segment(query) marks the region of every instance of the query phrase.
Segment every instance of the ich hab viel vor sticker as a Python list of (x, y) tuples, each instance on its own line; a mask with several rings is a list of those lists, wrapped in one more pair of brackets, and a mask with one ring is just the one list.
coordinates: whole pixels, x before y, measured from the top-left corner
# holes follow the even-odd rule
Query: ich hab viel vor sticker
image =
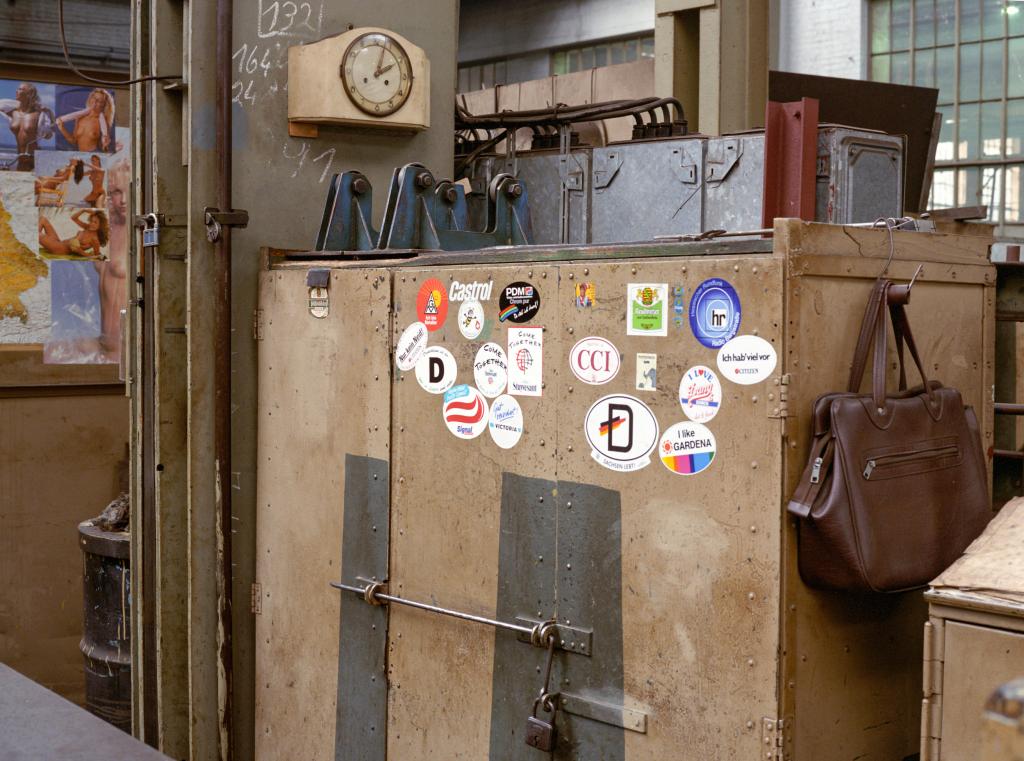
[(465, 439), (473, 439), (480, 435), (487, 426), (488, 412), (488, 404), (483, 395), (475, 388), (465, 384), (461, 384), (444, 393), (442, 412), (444, 421), (450, 432), (457, 437)]
[(543, 327), (510, 328), (508, 330), (508, 358), (509, 362), (508, 393), (519, 396), (541, 396), (543, 385)]
[(453, 387), (457, 374), (457, 363), (451, 352), (441, 346), (431, 346), (426, 348), (415, 367), (416, 380), (422, 388), (432, 394), (441, 394)]
[(630, 472), (645, 468), (650, 462), (650, 454), (658, 442), (658, 423), (651, 409), (637, 398), (624, 394), (604, 396), (591, 406), (584, 420), (584, 432), (591, 449), (591, 455), (602, 467), (621, 472)]
[(719, 350), (717, 361), (718, 367), (723, 377), (739, 385), (753, 385), (770, 377), (777, 365), (777, 354), (772, 344), (759, 336), (749, 335), (738, 336), (727, 343)]
[(491, 408), (488, 424), (488, 430), (496, 445), (503, 449), (511, 449), (518, 443), (523, 433), (524, 425), (523, 412), (517, 399), (510, 395), (504, 394), (493, 401)]
[(414, 322), (405, 329), (399, 338), (395, 346), (395, 363), (399, 370), (408, 371), (414, 368), (427, 347), (428, 333), (426, 326), (421, 322)]
[(478, 388), (487, 398), (494, 398), (504, 393), (509, 376), (508, 369), (508, 362), (505, 352), (500, 345), (489, 341), (479, 349), (474, 360), (474, 379)]
[(713, 434), (705, 425), (695, 422), (676, 423), (666, 430), (659, 443), (659, 454), (665, 467), (673, 473), (681, 475), (693, 475), (701, 472), (710, 466), (714, 458), (716, 450), (716, 442)]
[(739, 297), (730, 283), (717, 277), (704, 281), (695, 291), (690, 303), (689, 317), (691, 329), (695, 337), (703, 346), (716, 349), (722, 346), (736, 335), (741, 321), (741, 307)]
[(685, 415), (692, 421), (699, 423), (705, 423), (713, 419), (720, 409), (722, 400), (722, 386), (717, 376), (709, 367), (698, 365), (689, 369), (682, 377), (679, 387), (679, 401)]

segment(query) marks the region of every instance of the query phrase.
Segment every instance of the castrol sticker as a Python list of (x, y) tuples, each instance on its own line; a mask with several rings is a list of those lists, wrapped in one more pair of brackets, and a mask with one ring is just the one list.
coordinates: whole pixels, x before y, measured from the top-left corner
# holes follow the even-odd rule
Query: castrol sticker
[(608, 340), (602, 337), (591, 336), (582, 339), (574, 345), (570, 353), (570, 367), (573, 373), (580, 381), (592, 385), (603, 385), (614, 379), (620, 370), (620, 355), (616, 347)]
[(478, 350), (474, 362), (474, 378), (477, 386), (484, 395), (489, 398), (494, 398), (504, 393), (508, 379), (508, 361), (504, 349), (497, 343), (490, 342), (485, 344)]
[(767, 379), (775, 370), (777, 362), (777, 354), (772, 344), (762, 338), (752, 335), (741, 335), (729, 341), (718, 351), (717, 364), (722, 377), (741, 385), (752, 385)]
[(457, 437), (465, 439), (472, 439), (478, 437), (487, 426), (488, 416), (488, 403), (479, 390), (464, 383), (453, 388), (444, 394), (443, 401), (443, 419), (450, 432)]
[(705, 425), (694, 422), (685, 422), (673, 425), (665, 431), (659, 443), (659, 454), (663, 463), (668, 470), (679, 475), (694, 475), (708, 468), (713, 461), (716, 450), (716, 442), (713, 434)]
[(720, 409), (722, 400), (722, 387), (717, 375), (709, 368), (702, 365), (691, 367), (683, 376), (679, 386), (679, 401), (685, 415), (692, 421), (699, 423), (705, 423), (713, 419)]
[(395, 346), (395, 363), (399, 370), (408, 371), (414, 368), (427, 347), (428, 334), (426, 326), (421, 322), (414, 322), (404, 330)]
[(620, 394), (602, 397), (590, 407), (584, 422), (584, 432), (592, 451), (591, 455), (602, 467), (621, 472), (630, 472), (645, 468), (650, 462), (650, 454), (658, 442), (658, 425), (655, 415), (647, 405), (633, 396)]
[(457, 374), (457, 363), (451, 352), (441, 346), (431, 346), (426, 348), (416, 365), (415, 370), (417, 381), (422, 388), (432, 394), (441, 394), (453, 387)]
[(496, 445), (503, 449), (510, 449), (518, 443), (523, 433), (523, 412), (517, 399), (511, 395), (505, 394), (495, 399), (491, 406), (488, 424), (488, 429), (491, 436)]

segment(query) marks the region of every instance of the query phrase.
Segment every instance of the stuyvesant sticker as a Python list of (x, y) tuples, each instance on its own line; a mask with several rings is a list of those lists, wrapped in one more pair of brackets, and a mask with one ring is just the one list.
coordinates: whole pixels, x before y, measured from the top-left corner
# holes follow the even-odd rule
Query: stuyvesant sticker
[(485, 321), (483, 309), (481, 302), (477, 300), (463, 301), (460, 305), (458, 313), (458, 326), (461, 334), (469, 340), (473, 340), (479, 337), (483, 330)]
[(420, 320), (430, 332), (439, 330), (443, 325), (447, 316), (449, 302), (446, 288), (437, 278), (432, 278), (425, 281), (418, 292), (417, 301), (417, 314)]
[(692, 422), (676, 423), (666, 430), (659, 443), (659, 454), (665, 467), (673, 473), (681, 475), (693, 475), (701, 472), (710, 466), (714, 458), (716, 450), (716, 441), (712, 432), (703, 424)]
[(488, 412), (487, 399), (475, 388), (462, 383), (444, 394), (442, 412), (444, 421), (450, 432), (457, 437), (465, 439), (473, 439), (480, 435), (487, 426)]
[(521, 406), (515, 397), (506, 394), (499, 397), (492, 402), (488, 425), (489, 432), (496, 445), (504, 449), (510, 449), (518, 443), (523, 433), (524, 424)]
[(638, 399), (629, 395), (621, 394), (602, 397), (590, 407), (584, 422), (584, 432), (591, 449), (591, 456), (602, 466), (615, 471), (630, 472), (645, 468), (650, 462), (650, 455), (658, 442), (658, 424), (654, 414), (648, 406)]
[(574, 345), (570, 353), (569, 361), (571, 370), (576, 377), (583, 382), (592, 385), (600, 385), (610, 382), (617, 374), (620, 368), (620, 356), (617, 348), (605, 338), (596, 336), (592, 336), (581, 339)]
[(499, 321), (504, 322), (524, 323), (530, 321), (539, 311), (541, 303), (540, 293), (532, 284), (520, 281), (511, 283), (503, 288), (499, 300)]
[(457, 363), (451, 352), (441, 346), (428, 346), (415, 367), (416, 380), (422, 388), (432, 394), (441, 394), (453, 387), (457, 374)]
[(541, 396), (543, 387), (543, 327), (510, 328), (508, 330), (508, 358), (509, 364), (508, 393), (520, 396)]
[(704, 281), (696, 290), (691, 299), (689, 313), (690, 326), (695, 337), (703, 346), (717, 349), (735, 336), (738, 331), (741, 319), (741, 307), (739, 298), (733, 286), (723, 279), (713, 278)]
[(667, 336), (668, 294), (668, 285), (664, 283), (630, 283), (627, 287), (627, 335), (640, 336)]
[(427, 347), (428, 334), (426, 326), (421, 322), (414, 322), (404, 330), (395, 346), (395, 363), (399, 370), (408, 371), (414, 368)]
[(709, 367), (698, 365), (689, 369), (682, 377), (679, 387), (679, 401), (685, 415), (692, 421), (700, 423), (705, 423), (713, 419), (720, 409), (722, 400), (722, 387), (717, 375)]
[(719, 350), (717, 361), (718, 367), (723, 377), (739, 385), (752, 385), (767, 379), (774, 372), (777, 362), (777, 354), (771, 343), (757, 336), (751, 335), (738, 336), (727, 343)]
[(474, 362), (474, 379), (478, 387), (487, 398), (494, 398), (505, 392), (508, 376), (508, 361), (504, 349), (496, 343), (490, 342), (485, 344), (478, 350)]

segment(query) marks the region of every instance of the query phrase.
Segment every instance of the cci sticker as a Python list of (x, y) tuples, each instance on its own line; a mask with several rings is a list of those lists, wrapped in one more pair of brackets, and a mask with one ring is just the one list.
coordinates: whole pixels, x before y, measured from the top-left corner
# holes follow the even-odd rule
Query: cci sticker
[(477, 386), (484, 395), (489, 398), (494, 398), (504, 393), (508, 379), (508, 362), (505, 352), (500, 345), (490, 342), (483, 345), (477, 352), (474, 362), (474, 378)]
[(694, 422), (685, 422), (673, 425), (664, 433), (659, 444), (659, 453), (664, 466), (674, 473), (681, 475), (693, 475), (701, 472), (710, 466), (715, 456), (716, 442), (713, 434), (705, 425)]
[(426, 326), (421, 322), (414, 322), (404, 330), (395, 346), (395, 362), (399, 370), (408, 371), (414, 368), (427, 347), (428, 332)]
[(592, 385), (602, 385), (614, 379), (620, 369), (620, 356), (616, 347), (609, 341), (602, 337), (592, 336), (581, 339), (573, 346), (569, 358), (571, 370), (578, 379), (585, 383)]
[(512, 449), (519, 441), (523, 432), (523, 415), (520, 403), (511, 395), (502, 395), (492, 402), (488, 425), (489, 432), (496, 445), (503, 449)]
[(446, 392), (443, 398), (443, 419), (450, 432), (459, 438), (472, 439), (480, 435), (487, 426), (488, 410), (487, 401), (477, 389), (462, 383)]
[(425, 281), (420, 288), (417, 298), (417, 314), (420, 320), (430, 332), (439, 330), (443, 325), (447, 316), (448, 308), (448, 294), (442, 282), (434, 277)]
[(667, 336), (668, 284), (632, 284), (627, 285), (627, 335), (642, 336)]
[(543, 376), (543, 327), (510, 328), (508, 330), (508, 357), (509, 363), (508, 390), (510, 394), (521, 396), (541, 396)]
[(702, 365), (691, 367), (680, 380), (679, 391), (679, 400), (684, 414), (692, 421), (699, 423), (705, 423), (713, 419), (721, 407), (722, 397), (722, 388), (719, 379), (711, 369)]
[(689, 317), (691, 329), (696, 339), (705, 347), (718, 349), (735, 336), (739, 328), (741, 317), (741, 305), (735, 290), (727, 281), (716, 278), (706, 280), (696, 289), (690, 303)]
[(457, 363), (451, 352), (441, 346), (431, 346), (426, 348), (421, 357), (415, 366), (415, 372), (418, 383), (425, 390), (432, 394), (442, 394), (453, 386), (457, 375)]
[(591, 282), (579, 282), (575, 284), (575, 304), (577, 308), (588, 308), (594, 306), (595, 302), (595, 292), (596, 294), (595, 284)]
[(657, 354), (649, 353), (637, 353), (636, 358), (636, 381), (635, 386), (637, 390), (651, 391), (655, 391), (657, 387)]
[(510, 321), (516, 323), (524, 323), (530, 321), (538, 312), (541, 304), (540, 293), (532, 284), (525, 282), (515, 282), (508, 285), (503, 289), (499, 299), (499, 318), (501, 322)]
[(482, 301), (490, 300), (493, 287), (493, 281), (464, 283), (454, 280), (449, 288), (448, 296), (452, 302)]
[(771, 343), (757, 336), (751, 335), (741, 335), (731, 340), (720, 349), (717, 359), (718, 369), (726, 379), (741, 385), (751, 385), (767, 379), (775, 369), (777, 362), (777, 354)]
[(591, 406), (586, 416), (584, 424), (585, 435), (592, 451), (591, 456), (602, 466), (615, 471), (628, 472), (640, 470), (650, 463), (650, 455), (658, 441), (658, 423), (651, 409), (637, 398), (627, 395), (610, 395), (601, 398)]
[(484, 324), (483, 306), (479, 300), (463, 301), (460, 305), (458, 313), (458, 326), (461, 334), (467, 339), (472, 340), (478, 338), (483, 330)]

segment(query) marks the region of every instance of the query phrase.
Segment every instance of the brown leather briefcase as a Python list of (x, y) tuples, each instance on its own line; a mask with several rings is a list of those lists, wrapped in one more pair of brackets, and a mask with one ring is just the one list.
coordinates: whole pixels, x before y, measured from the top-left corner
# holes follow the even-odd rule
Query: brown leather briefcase
[[(820, 588), (857, 591), (897, 592), (925, 585), (959, 557), (970, 542), (980, 534), (991, 515), (986, 467), (974, 410), (965, 407), (958, 391), (927, 379), (903, 305), (909, 299), (909, 287), (879, 279), (871, 293), (858, 340), (847, 392), (825, 394), (814, 402), (811, 456), (787, 510), (799, 519), (799, 570), (806, 584)], [(886, 395), (887, 314), (891, 315), (900, 367), (900, 393)], [(921, 375), (923, 385), (907, 390), (903, 352), (904, 342)], [(872, 393), (857, 393), (872, 348)]]

